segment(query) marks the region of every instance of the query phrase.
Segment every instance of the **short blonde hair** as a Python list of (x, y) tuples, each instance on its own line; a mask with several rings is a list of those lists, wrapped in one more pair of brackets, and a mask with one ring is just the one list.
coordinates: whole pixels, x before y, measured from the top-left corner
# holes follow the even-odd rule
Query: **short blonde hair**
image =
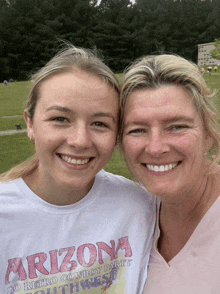
[(156, 89), (164, 85), (175, 85), (180, 86), (187, 90), (191, 95), (197, 110), (200, 114), (207, 132), (213, 138), (213, 145), (210, 151), (214, 162), (218, 162), (220, 158), (220, 132), (218, 120), (219, 115), (213, 99), (215, 92), (213, 92), (208, 88), (202, 75), (197, 65), (177, 55), (172, 55), (165, 54), (161, 55), (153, 55), (144, 57), (136, 61), (125, 71), (121, 92), (120, 102), (121, 108), (121, 120), (120, 141), (122, 140), (123, 132), (124, 112), (127, 99), (132, 92), (142, 89)]
[[(42, 83), (48, 78), (54, 75), (64, 72), (68, 72), (77, 70), (81, 70), (85, 72), (90, 73), (93, 75), (99, 76), (103, 79), (106, 84), (112, 85), (115, 90), (119, 93), (120, 91), (120, 86), (118, 80), (116, 76), (104, 62), (99, 58), (90, 50), (76, 47), (70, 44), (66, 44), (67, 46), (59, 52), (42, 68), (34, 74), (33, 74), (31, 78), (32, 86), (26, 105), (27, 114), (30, 119), (33, 120), (36, 107), (37, 103), (39, 99), (39, 90)], [(13, 167), (12, 169), (5, 173), (0, 175), (0, 181), (3, 182), (15, 179), (21, 177), (26, 176), (31, 173), (38, 167), (39, 161), (36, 154), (30, 158), (17, 166)]]

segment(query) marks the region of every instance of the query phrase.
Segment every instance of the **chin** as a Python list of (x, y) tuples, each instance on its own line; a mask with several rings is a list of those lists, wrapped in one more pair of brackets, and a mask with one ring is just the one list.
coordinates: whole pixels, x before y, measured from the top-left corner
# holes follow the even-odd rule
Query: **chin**
[(159, 197), (159, 198), (161, 197), (168, 196), (172, 194), (170, 187), (152, 187), (149, 185), (144, 185), (147, 190), (152, 194), (155, 196)]

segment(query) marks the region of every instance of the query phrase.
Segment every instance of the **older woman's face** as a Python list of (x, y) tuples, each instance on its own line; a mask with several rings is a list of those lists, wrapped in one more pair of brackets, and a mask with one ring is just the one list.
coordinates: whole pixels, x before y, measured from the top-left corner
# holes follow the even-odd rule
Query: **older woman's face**
[(129, 96), (125, 109), (124, 131), (122, 141), (123, 148), (127, 164), (131, 172), (136, 180), (141, 182), (150, 192), (158, 196), (169, 196), (169, 199), (196, 189), (200, 187), (202, 181), (206, 170), (207, 162), (204, 154), (211, 146), (211, 139), (205, 132), (202, 121), (197, 111), (189, 94), (183, 88), (176, 86), (163, 86), (158, 89), (138, 90), (134, 92)]

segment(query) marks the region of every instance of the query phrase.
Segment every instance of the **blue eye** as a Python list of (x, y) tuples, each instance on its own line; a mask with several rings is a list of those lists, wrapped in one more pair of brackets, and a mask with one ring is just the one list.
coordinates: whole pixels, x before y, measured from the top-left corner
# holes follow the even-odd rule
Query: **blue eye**
[(107, 125), (101, 122), (95, 122), (92, 124), (98, 127), (107, 127)]
[(67, 119), (63, 117), (57, 117), (53, 119), (54, 121), (61, 122), (67, 122)]

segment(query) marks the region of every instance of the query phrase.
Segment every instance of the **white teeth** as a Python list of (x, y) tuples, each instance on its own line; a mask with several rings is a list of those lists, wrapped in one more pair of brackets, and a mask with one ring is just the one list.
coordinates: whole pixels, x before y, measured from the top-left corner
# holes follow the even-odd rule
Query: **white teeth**
[(169, 166), (167, 165), (165, 165), (165, 167), (164, 171), (168, 171), (169, 170)]
[(164, 172), (165, 168), (164, 166), (160, 166), (160, 172)]
[(65, 161), (71, 164), (80, 165), (82, 165), (88, 163), (89, 159), (79, 160), (81, 159), (74, 159), (70, 157), (62, 155), (61, 154), (61, 158)]
[(178, 163), (174, 163), (176, 164), (162, 165), (151, 165), (147, 164), (146, 167), (150, 170), (157, 172), (162, 172), (170, 170), (176, 167)]

